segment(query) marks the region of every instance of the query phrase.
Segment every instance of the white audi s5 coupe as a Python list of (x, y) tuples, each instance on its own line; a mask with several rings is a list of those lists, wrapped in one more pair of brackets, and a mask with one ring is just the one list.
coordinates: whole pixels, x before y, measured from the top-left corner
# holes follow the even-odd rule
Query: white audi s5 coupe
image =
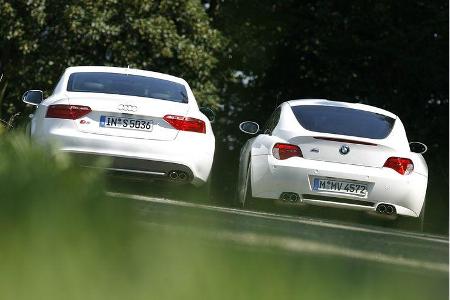
[(300, 205), (304, 204), (364, 211), (391, 219), (404, 216), (418, 224), (423, 222), (425, 197), (428, 179), (427, 165), (422, 155), (426, 150), (426, 145), (417, 142), (409, 143), (401, 120), (394, 114), (382, 109), (367, 105), (316, 99), (285, 101), (275, 110), (262, 131), (257, 123), (249, 121), (240, 124), (241, 131), (259, 135), (248, 140), (241, 150), (237, 197), (238, 202), (243, 206), (253, 202), (273, 200), (279, 204)]
[(126, 68), (86, 66), (87, 67), (71, 67), (66, 69), (50, 97), (43, 99), (43, 91), (31, 90), (24, 94), (23, 101), (37, 107), (30, 124), (29, 131), (32, 139), (41, 144), (52, 144), (60, 151), (68, 153), (86, 166), (91, 166), (100, 158), (107, 158), (109, 164), (105, 169), (134, 176), (147, 176), (180, 183), (190, 183), (196, 187), (205, 186), (209, 181), (215, 148), (215, 138), (208, 118), (198, 106), (195, 97), (186, 81), (176, 77), (154, 72)]

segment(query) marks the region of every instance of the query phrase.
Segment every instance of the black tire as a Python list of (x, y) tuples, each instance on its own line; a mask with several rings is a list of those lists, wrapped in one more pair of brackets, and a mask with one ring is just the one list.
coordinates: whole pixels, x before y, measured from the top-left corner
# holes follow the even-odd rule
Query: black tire
[(248, 170), (247, 175), (248, 173), (246, 180), (246, 186), (244, 194), (244, 201), (242, 204), (242, 208), (255, 208), (255, 202), (253, 197), (252, 196), (251, 177), (251, 171), (250, 164)]
[(251, 165), (250, 159), (247, 166), (247, 170), (246, 177), (239, 180), (243, 180), (243, 184), (242, 188), (239, 181), (238, 183), (237, 192), (236, 194), (234, 203), (236, 207), (245, 208), (249, 207), (249, 205), (251, 206), (252, 199), (251, 192), (251, 176), (250, 169), (251, 171), (250, 163)]
[(272, 201), (271, 199), (257, 198), (252, 196), (251, 175), (251, 169), (250, 165), (251, 163), (249, 160), (247, 175), (245, 181), (245, 185), (242, 192), (238, 190), (238, 196), (236, 201), (238, 206), (243, 209), (259, 211), (268, 211), (266, 212), (272, 211), (273, 207)]
[(264, 211), (268, 212), (272, 210), (272, 200), (270, 199), (257, 198), (252, 196), (251, 175), (251, 168), (249, 167), (247, 174), (245, 194), (245, 199), (241, 206), (244, 209), (258, 211)]

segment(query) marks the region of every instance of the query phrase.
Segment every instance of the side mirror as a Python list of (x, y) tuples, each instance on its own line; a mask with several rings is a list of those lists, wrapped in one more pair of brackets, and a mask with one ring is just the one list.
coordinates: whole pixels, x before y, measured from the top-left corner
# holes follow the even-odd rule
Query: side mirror
[(424, 154), (428, 149), (426, 145), (420, 142), (410, 142), (409, 145), (411, 152), (422, 154)]
[(30, 90), (26, 92), (25, 92), (22, 97), (22, 101), (25, 103), (37, 106), (43, 101), (43, 92), (40, 90)]
[(245, 121), (241, 123), (240, 123), (239, 127), (242, 132), (253, 135), (258, 133), (260, 128), (258, 123), (250, 121)]
[(213, 123), (215, 119), (215, 114), (213, 110), (209, 108), (205, 107), (201, 107), (199, 110), (206, 116), (211, 123)]

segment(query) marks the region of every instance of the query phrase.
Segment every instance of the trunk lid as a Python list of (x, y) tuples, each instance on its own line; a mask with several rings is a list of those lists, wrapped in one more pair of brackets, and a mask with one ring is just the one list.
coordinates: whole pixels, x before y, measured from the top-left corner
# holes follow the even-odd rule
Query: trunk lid
[[(74, 121), (77, 127), (81, 132), (104, 135), (155, 140), (174, 140), (179, 132), (162, 118), (168, 114), (184, 116), (188, 113), (189, 108), (189, 104), (157, 99), (141, 97), (119, 95), (113, 94), (89, 93), (78, 93), (68, 93), (68, 100), (70, 105), (80, 105), (89, 106), (92, 110), (88, 115)], [(137, 124), (139, 129), (135, 128)]]
[(356, 165), (372, 167), (382, 167), (386, 161), (388, 157), (393, 156), (396, 150), (386, 145), (375, 143), (378, 141), (370, 142), (366, 140), (351, 137), (341, 138), (333, 138), (326, 136), (302, 136), (293, 138), (288, 142), (299, 146), (305, 159), (306, 159)]

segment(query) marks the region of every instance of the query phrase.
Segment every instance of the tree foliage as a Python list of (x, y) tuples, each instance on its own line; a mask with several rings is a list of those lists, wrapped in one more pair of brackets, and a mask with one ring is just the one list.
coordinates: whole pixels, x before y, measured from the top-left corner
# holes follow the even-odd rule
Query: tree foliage
[(165, 0), (157, 1), (113, 0), (97, 1), (89, 0), (77, 1), (35, 0), (31, 1), (19, 0), (12, 1), (0, 0), (0, 71), (5, 74), (2, 87), (8, 84), (2, 106), (8, 110), (3, 114), (10, 114), (21, 107), (20, 96), (26, 89), (39, 88), (49, 92), (65, 67), (77, 65), (96, 65), (127, 66), (167, 73), (185, 78), (190, 84), (199, 101), (213, 106), (218, 104), (217, 92), (221, 84), (217, 65), (226, 42), (221, 33), (211, 27), (209, 19), (200, 2), (193, 0)]
[[(410, 119), (416, 119), (417, 113), (430, 110), (439, 105), (448, 105), (448, 2), (442, 1), (427, 3), (420, 1), (341, 1), (337, 3), (317, 0), (300, 3), (293, 0), (279, 2), (267, 0), (257, 1), (234, 1), (224, 2), (221, 7), (222, 11), (216, 18), (217, 25), (232, 40), (233, 50), (232, 66), (252, 80), (250, 86), (261, 99), (256, 101), (259, 111), (254, 115), (268, 115), (278, 94), (280, 101), (297, 98), (314, 97), (363, 102), (393, 110), (419, 131), (428, 126), (417, 127)], [(421, 138), (427, 134), (420, 132)]]

